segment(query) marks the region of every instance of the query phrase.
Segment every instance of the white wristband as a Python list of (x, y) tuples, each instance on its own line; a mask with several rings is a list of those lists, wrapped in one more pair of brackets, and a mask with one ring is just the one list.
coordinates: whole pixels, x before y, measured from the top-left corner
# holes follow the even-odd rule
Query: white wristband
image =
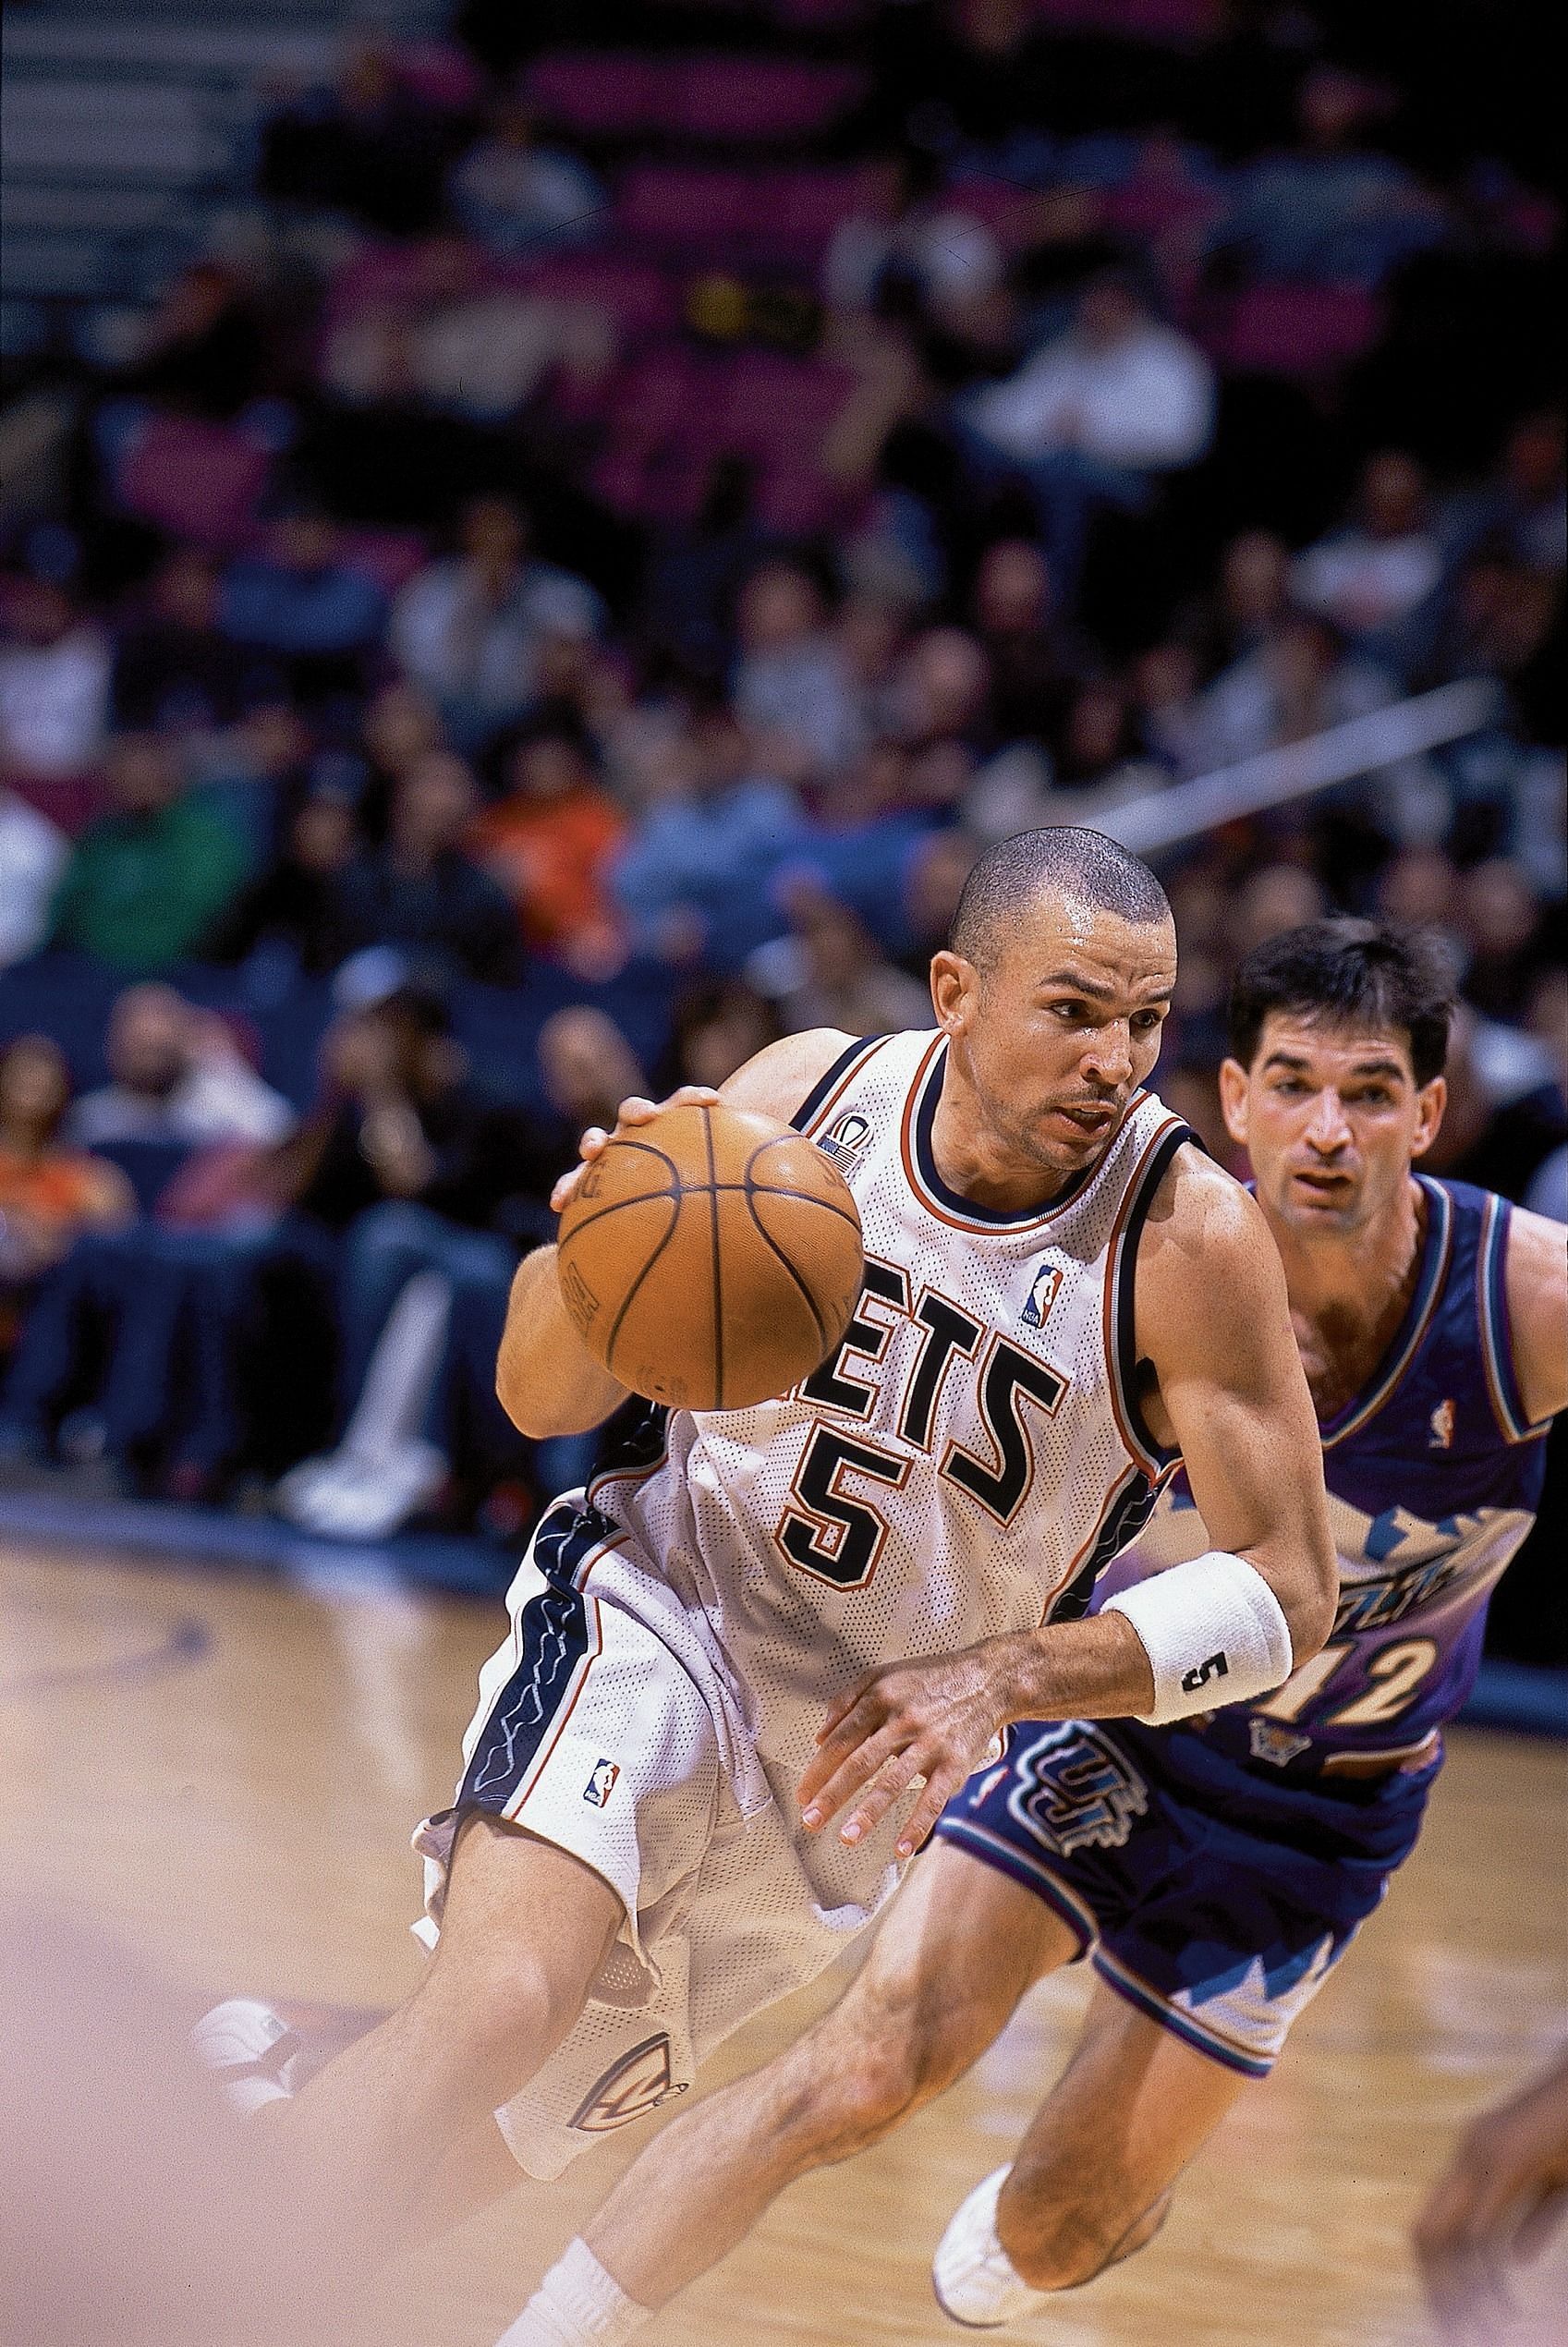
[(1272, 1589), (1249, 1562), (1227, 1552), (1214, 1551), (1158, 1573), (1109, 1600), (1104, 1611), (1119, 1611), (1130, 1621), (1149, 1656), (1156, 1690), (1154, 1709), (1139, 1717), (1144, 1724), (1160, 1725), (1222, 1705), (1248, 1700), (1279, 1687), (1292, 1673), (1294, 1658), (1289, 1626)]

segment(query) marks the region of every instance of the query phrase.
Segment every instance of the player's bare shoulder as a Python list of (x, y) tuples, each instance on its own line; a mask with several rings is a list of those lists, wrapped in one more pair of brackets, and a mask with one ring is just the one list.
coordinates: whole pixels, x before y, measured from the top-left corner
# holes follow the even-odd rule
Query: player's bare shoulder
[(1237, 1369), (1243, 1354), (1282, 1352), (1296, 1360), (1282, 1266), (1258, 1204), (1243, 1185), (1196, 1145), (1178, 1150), (1155, 1193), (1139, 1243), (1134, 1291), (1137, 1351), (1161, 1374), (1201, 1368), (1210, 1375), (1226, 1364)]
[(789, 1121), (829, 1069), (856, 1045), (857, 1039), (834, 1028), (812, 1028), (784, 1038), (758, 1052), (723, 1084), (720, 1097), (730, 1106)]
[(1139, 1249), (1137, 1278), (1141, 1293), (1186, 1308), (1201, 1294), (1215, 1297), (1214, 1281), (1278, 1259), (1259, 1206), (1246, 1187), (1195, 1143), (1175, 1152), (1151, 1201)]
[(1516, 1208), (1510, 1216), (1505, 1276), (1509, 1324), (1513, 1332), (1515, 1368), (1526, 1414), (1535, 1425), (1568, 1408), (1568, 1229), (1541, 1215)]

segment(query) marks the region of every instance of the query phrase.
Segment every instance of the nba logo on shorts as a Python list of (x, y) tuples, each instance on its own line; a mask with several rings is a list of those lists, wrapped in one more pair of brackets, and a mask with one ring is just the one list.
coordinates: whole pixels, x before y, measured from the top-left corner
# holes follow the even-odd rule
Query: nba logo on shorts
[(1023, 1327), (1041, 1328), (1050, 1312), (1062, 1285), (1063, 1274), (1059, 1268), (1045, 1265), (1037, 1274), (1020, 1318)]
[(582, 1794), (584, 1801), (601, 1809), (605, 1807), (621, 1771), (618, 1765), (607, 1758), (600, 1757)]

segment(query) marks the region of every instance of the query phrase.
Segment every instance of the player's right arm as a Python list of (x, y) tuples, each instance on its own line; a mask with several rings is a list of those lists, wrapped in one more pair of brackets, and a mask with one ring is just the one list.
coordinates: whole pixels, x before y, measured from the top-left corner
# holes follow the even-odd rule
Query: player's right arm
[[(520, 1431), (535, 1441), (587, 1431), (603, 1421), (626, 1397), (628, 1391), (590, 1355), (566, 1311), (556, 1277), (556, 1247), (550, 1244), (524, 1259), (514, 1278), (497, 1363), (496, 1392), (503, 1406)], [(814, 1028), (768, 1046), (732, 1075), (717, 1093), (706, 1087), (684, 1087), (662, 1103), (634, 1096), (619, 1105), (615, 1134), (647, 1125), (671, 1106), (723, 1100), (730, 1106), (789, 1120), (822, 1076), (856, 1040), (836, 1030)], [(595, 1125), (584, 1132), (578, 1149), (583, 1164), (594, 1161), (614, 1136)], [(559, 1213), (580, 1178), (580, 1167), (561, 1178), (551, 1202)]]
[(1568, 1231), (1547, 1218), (1515, 1207), (1510, 1218), (1505, 1284), (1516, 1380), (1528, 1423), (1538, 1427), (1568, 1407)]

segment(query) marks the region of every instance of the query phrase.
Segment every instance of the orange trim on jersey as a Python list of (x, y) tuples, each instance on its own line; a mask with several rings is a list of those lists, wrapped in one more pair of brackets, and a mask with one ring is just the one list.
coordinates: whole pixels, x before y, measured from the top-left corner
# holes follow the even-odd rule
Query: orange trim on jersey
[(1092, 1530), (1072, 1560), (1063, 1576), (1048, 1597), (1039, 1627), (1048, 1625), (1051, 1609), (1064, 1589), (1069, 1588), (1092, 1552), (1131, 1480), (1144, 1472), (1139, 1466), (1130, 1465), (1122, 1470), (1110, 1489)]
[[(623, 1482), (637, 1484), (660, 1472), (669, 1462), (668, 1434), (657, 1458), (646, 1465), (607, 1468), (591, 1475), (585, 1488), (584, 1497), (589, 1505), (598, 1505), (597, 1495), (604, 1486)], [(596, 1550), (592, 1556), (597, 1557), (602, 1550)]]
[(969, 1235), (1012, 1238), (1039, 1230), (1089, 1196), (1127, 1122), (1149, 1095), (1142, 1088), (1132, 1097), (1101, 1157), (1088, 1175), (1072, 1188), (1069, 1195), (1031, 1216), (996, 1220), (963, 1217), (954, 1213), (935, 1198), (920, 1172), (913, 1140), (913, 1125), (938, 1053), (946, 1050), (949, 1039), (939, 1032), (923, 1056), (907, 1090), (900, 1128), (901, 1155), (906, 1182), (920, 1206), (935, 1219)]
[(848, 1088), (863, 1072), (877, 1052), (894, 1038), (891, 1036), (881, 1036), (871, 1040), (845, 1070), (808, 1124), (801, 1129), (807, 1137), (813, 1137), (821, 1127)]
[(1152, 1155), (1185, 1120), (1169, 1112), (1140, 1154), (1117, 1212), (1107, 1248), (1105, 1276), (1102, 1292), (1102, 1335), (1112, 1414), (1121, 1440), (1135, 1465), (1157, 1484), (1167, 1476), (1173, 1461), (1158, 1457), (1139, 1440), (1129, 1424), (1114, 1324), (1125, 1226), (1141, 1196), (1143, 1181)]

